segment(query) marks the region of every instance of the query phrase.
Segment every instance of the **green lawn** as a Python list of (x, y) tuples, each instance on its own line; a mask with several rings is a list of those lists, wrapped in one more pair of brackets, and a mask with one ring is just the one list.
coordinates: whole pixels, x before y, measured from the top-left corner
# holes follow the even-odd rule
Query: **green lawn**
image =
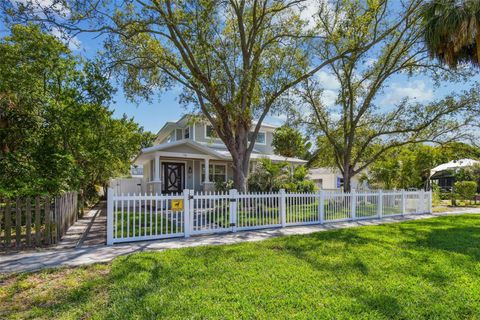
[(0, 318), (16, 318), (75, 319), (86, 318), (119, 319), (252, 318), (275, 319), (297, 318), (340, 319), (480, 319), (480, 215), (462, 215), (385, 225), (329, 231), (302, 236), (282, 237), (260, 242), (221, 246), (200, 247), (136, 254), (118, 258), (111, 263), (2, 277), (0, 285)]

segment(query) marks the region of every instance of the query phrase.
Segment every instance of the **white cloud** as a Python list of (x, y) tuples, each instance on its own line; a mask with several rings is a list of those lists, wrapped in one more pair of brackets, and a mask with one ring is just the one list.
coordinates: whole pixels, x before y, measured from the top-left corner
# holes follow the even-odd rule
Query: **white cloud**
[(321, 97), (322, 102), (324, 103), (326, 107), (330, 107), (334, 105), (338, 95), (338, 91), (332, 90), (324, 90)]
[(58, 16), (66, 18), (70, 16), (71, 12), (70, 9), (65, 6), (61, 1), (53, 0), (11, 0), (11, 3), (15, 5), (23, 5), (30, 9), (32, 9), (34, 14), (43, 15), (43, 9), (47, 9), (51, 10), (57, 14)]
[(308, 23), (306, 27), (307, 30), (314, 28), (316, 24), (316, 19), (315, 17), (319, 10), (320, 4), (319, 0), (307, 0), (302, 3), (303, 8), (301, 12), (300, 13), (300, 18), (303, 20), (307, 21)]
[(374, 65), (378, 60), (379, 59), (373, 58), (367, 58), (364, 63), (364, 64), (366, 67), (370, 67)]
[(336, 76), (330, 73), (323, 71), (321, 71), (316, 74), (317, 80), (318, 80), (321, 87), (326, 90), (336, 90), (340, 89), (340, 84)]
[(423, 102), (430, 101), (433, 97), (433, 90), (427, 86), (423, 80), (416, 80), (408, 84), (404, 85), (398, 83), (394, 83), (390, 88), (390, 90), (386, 90), (385, 97), (381, 100), (381, 104), (387, 104), (392, 105), (400, 102), (405, 98), (414, 100), (418, 102)]
[(59, 28), (53, 27), (50, 31), (50, 33), (61, 41), (69, 47), (69, 49), (73, 51), (80, 50), (81, 46), (81, 41), (76, 37), (72, 37), (67, 34), (63, 33)]
[[(46, 16), (44, 10), (52, 13), (56, 16), (61, 19), (65, 19), (70, 17), (71, 13), (70, 9), (64, 5), (61, 1), (55, 0), (10, 0), (13, 5), (17, 6), (22, 5), (26, 7), (32, 14), (43, 18)], [(64, 43), (73, 51), (79, 50), (81, 47), (81, 41), (77, 37), (73, 37), (63, 32), (57, 27), (51, 27), (50, 33)]]

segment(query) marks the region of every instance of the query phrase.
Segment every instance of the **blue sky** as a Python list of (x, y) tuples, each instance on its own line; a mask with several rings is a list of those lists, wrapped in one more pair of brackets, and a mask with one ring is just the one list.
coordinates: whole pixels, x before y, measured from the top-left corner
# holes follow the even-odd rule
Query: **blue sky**
[[(118, 90), (114, 98), (114, 103), (110, 106), (114, 111), (115, 116), (120, 117), (125, 114), (133, 118), (147, 130), (157, 132), (163, 125), (167, 121), (173, 121), (180, 118), (186, 111), (185, 107), (179, 104), (178, 99), (179, 89), (168, 91), (154, 97), (151, 102), (141, 101), (137, 103), (129, 101), (126, 99), (120, 86), (116, 86)], [(376, 100), (379, 104), (387, 107), (399, 102), (405, 97), (424, 103), (446, 95), (455, 90), (469, 89), (469, 85), (466, 86), (457, 84), (444, 83), (438, 88), (434, 87), (433, 80), (426, 76), (420, 76), (408, 77), (403, 75), (392, 78), (389, 87), (385, 89), (383, 93), (378, 96)], [(101, 41), (95, 38), (90, 34), (83, 34), (78, 37), (80, 45), (80, 49), (74, 49), (74, 53), (89, 57), (93, 57), (98, 50), (101, 50)], [(335, 78), (326, 70), (322, 70), (316, 75), (321, 79), (324, 84), (324, 99), (327, 105), (332, 105), (339, 85)], [(267, 122), (280, 125), (286, 117), (284, 116), (271, 116), (266, 119)], [(473, 79), (478, 81), (480, 77)]]
[[(114, 101), (111, 105), (111, 109), (114, 110), (114, 116), (120, 117), (124, 114), (134, 118), (137, 122), (147, 130), (157, 132), (163, 125), (167, 121), (172, 121), (180, 118), (186, 111), (184, 107), (179, 104), (177, 100), (178, 90), (172, 90), (164, 93), (160, 96), (155, 96), (151, 102), (141, 101), (137, 103), (133, 102), (127, 100), (122, 91), (121, 86), (116, 86), (117, 92), (114, 97)], [(94, 57), (98, 50), (102, 50), (102, 40), (97, 38), (92, 34), (82, 34), (77, 37), (79, 46), (72, 45), (70, 46), (74, 53), (89, 58)]]
[[(181, 115), (187, 112), (184, 107), (178, 103), (177, 96), (180, 90), (172, 90), (164, 93), (160, 96), (155, 96), (151, 102), (142, 101), (135, 103), (127, 100), (119, 86), (116, 86), (118, 90), (114, 98), (114, 102), (111, 106), (116, 117), (120, 117), (124, 114), (135, 119), (141, 125), (147, 130), (155, 132), (159, 130), (166, 121), (172, 121), (181, 117)], [(470, 88), (470, 84), (445, 84), (438, 88), (434, 88), (432, 80), (428, 77), (419, 75), (412, 78), (404, 76), (397, 76), (390, 81), (390, 86), (384, 90), (382, 94), (377, 97), (376, 102), (383, 108), (388, 108), (405, 97), (421, 102), (427, 102), (445, 95), (449, 93), (453, 90), (461, 90)], [(96, 38), (94, 34), (81, 34), (71, 42), (70, 46), (74, 53), (89, 58), (96, 56), (97, 51), (102, 49), (102, 39)], [(325, 70), (321, 70), (317, 75), (324, 85), (324, 100), (327, 105), (333, 104), (339, 85), (335, 78)], [(285, 119), (285, 115), (280, 116), (273, 116), (266, 119), (267, 122), (279, 124)], [(0, 23), (0, 36), (4, 36), (7, 31)], [(480, 76), (476, 76), (474, 80), (476, 81), (480, 80)], [(49, 2), (51, 0), (41, 0)]]

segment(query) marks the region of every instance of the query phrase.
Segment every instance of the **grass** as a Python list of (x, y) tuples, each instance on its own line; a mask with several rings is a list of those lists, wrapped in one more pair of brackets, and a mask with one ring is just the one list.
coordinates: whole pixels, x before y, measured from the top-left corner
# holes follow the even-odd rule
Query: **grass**
[(0, 280), (0, 318), (13, 319), (23, 318), (64, 319), (109, 319), (260, 318), (379, 319), (480, 319), (480, 215), (461, 215), (392, 224), (329, 231), (307, 235), (276, 238), (260, 242), (220, 246), (211, 246), (135, 254), (118, 258), (111, 263), (77, 268), (65, 268), (34, 273), (5, 276)]
[(434, 201), (432, 211), (435, 213), (447, 212), (452, 211), (472, 208), (476, 208), (480, 209), (480, 203), (471, 201), (465, 201), (457, 200), (457, 204), (458, 205), (454, 206), (451, 204), (451, 200), (443, 200), (439, 201)]
[[(127, 237), (183, 233), (183, 213), (179, 211), (163, 210), (161, 214), (157, 214), (155, 209), (151, 210), (142, 206), (140, 211), (117, 211), (115, 220), (116, 226), (115, 237)], [(280, 211), (277, 205), (259, 204), (249, 204), (239, 203), (237, 211), (237, 227), (246, 227), (268, 225), (281, 225)], [(211, 225), (215, 225), (221, 228), (230, 228), (229, 203), (225, 202), (211, 207), (206, 207), (197, 212), (194, 227), (199, 229), (206, 228)], [(309, 222), (314, 222), (319, 220), (318, 201), (307, 201), (302, 204), (287, 204), (286, 209), (286, 223)], [(347, 219), (351, 218), (351, 208), (343, 203), (326, 202), (324, 206), (325, 221)], [(356, 208), (358, 217), (373, 217), (377, 215), (377, 204), (365, 202), (358, 202)], [(393, 206), (384, 206), (383, 216), (401, 214), (401, 208)]]
[(169, 214), (159, 214), (157, 215), (148, 211), (146, 212), (136, 212), (135, 214), (124, 211), (117, 211), (115, 219), (116, 227), (115, 236), (119, 238), (124, 237), (147, 236), (151, 234), (171, 234), (183, 232), (182, 221), (182, 213), (169, 211)]

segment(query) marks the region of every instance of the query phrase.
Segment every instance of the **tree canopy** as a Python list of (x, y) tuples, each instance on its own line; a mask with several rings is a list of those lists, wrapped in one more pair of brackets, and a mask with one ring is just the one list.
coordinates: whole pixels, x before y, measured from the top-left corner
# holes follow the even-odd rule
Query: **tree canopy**
[(0, 192), (4, 194), (20, 195), (46, 193), (58, 193), (65, 191), (82, 189), (93, 192), (96, 185), (105, 186), (109, 178), (117, 174), (128, 173), (130, 162), (146, 139), (143, 130), (133, 120), (126, 117), (117, 120), (112, 117), (112, 111), (107, 108), (113, 89), (95, 64), (80, 59), (74, 56), (65, 45), (52, 35), (41, 32), (39, 28), (33, 25), (14, 25), (9, 35), (0, 40), (0, 123)]
[[(396, 6), (388, 1), (377, 1), (364, 3), (352, 1), (338, 1), (334, 17), (319, 17), (320, 22), (332, 40), (332, 45), (315, 52), (323, 59), (327, 59), (344, 51), (345, 46), (350, 47), (352, 52), (329, 64), (330, 75), (339, 87), (334, 103), (325, 104), (322, 82), (314, 78), (305, 81), (299, 93), (307, 108), (300, 109), (299, 116), (310, 129), (312, 134), (319, 135), (317, 157), (327, 157), (340, 170), (344, 178), (344, 189), (349, 192), (351, 178), (364, 170), (390, 149), (409, 144), (424, 142), (446, 142), (462, 135), (461, 130), (470, 119), (473, 109), (477, 106), (479, 97), (476, 88), (461, 94), (455, 93), (444, 98), (425, 103), (405, 98), (398, 102), (379, 101), (378, 96), (387, 88), (393, 76), (407, 76), (417, 74), (426, 74), (454, 81), (463, 78), (463, 74), (450, 70), (446, 70), (439, 64), (431, 60), (422, 40), (421, 18), (418, 10), (423, 2), (419, 0), (412, 0)], [(370, 43), (380, 35), (384, 37), (373, 46), (367, 48), (364, 43)], [(305, 112), (311, 116), (305, 118)]]
[[(422, 144), (408, 145), (392, 149), (386, 152), (377, 160), (369, 166), (368, 171), (362, 174), (361, 179), (367, 182), (372, 187), (383, 189), (396, 189), (425, 188), (428, 184), (428, 180), (430, 176), (430, 170), (439, 165), (454, 160), (467, 158), (480, 159), (480, 149), (464, 143), (454, 142), (443, 145), (432, 145)], [(467, 179), (459, 179), (462, 180), (475, 180), (469, 174)], [(465, 171), (471, 172), (470, 168)]]
[[(240, 190), (245, 190), (250, 158), (258, 132), (266, 115), (284, 108), (283, 95), (288, 91), (349, 51), (349, 46), (345, 45), (338, 53), (325, 59), (318, 55), (312, 60), (313, 48), (323, 48), (332, 45), (321, 28), (309, 28), (310, 21), (303, 19), (301, 15), (307, 4), (305, 0), (256, 0), (208, 1), (184, 0), (149, 1), (129, 0), (120, 2), (104, 0), (98, 7), (98, 0), (72, 0), (43, 6), (27, 4), (16, 6), (4, 4), (4, 11), (17, 21), (34, 21), (73, 33), (86, 31), (107, 34), (105, 58), (109, 66), (121, 77), (126, 94), (130, 97), (143, 97), (149, 99), (154, 91), (161, 91), (177, 86), (182, 87), (181, 101), (192, 106), (211, 123), (219, 138), (224, 142), (232, 157), (235, 187)], [(384, 36), (380, 32), (376, 38), (370, 38), (362, 44), (369, 47)], [(371, 12), (363, 11), (357, 18), (368, 18)], [(331, 12), (318, 12), (326, 19)], [(255, 126), (252, 119), (257, 119)]]
[(451, 67), (455, 67), (460, 63), (470, 63), (478, 67), (480, 66), (480, 2), (468, 0), (432, 0), (425, 3), (422, 9), (422, 14), (424, 22), (424, 38), (431, 55)]
[(309, 150), (312, 144), (302, 134), (299, 130), (287, 125), (285, 125), (276, 129), (273, 135), (272, 145), (276, 154), (281, 155), (287, 157), (294, 157), (303, 159), (307, 159), (310, 157)]

